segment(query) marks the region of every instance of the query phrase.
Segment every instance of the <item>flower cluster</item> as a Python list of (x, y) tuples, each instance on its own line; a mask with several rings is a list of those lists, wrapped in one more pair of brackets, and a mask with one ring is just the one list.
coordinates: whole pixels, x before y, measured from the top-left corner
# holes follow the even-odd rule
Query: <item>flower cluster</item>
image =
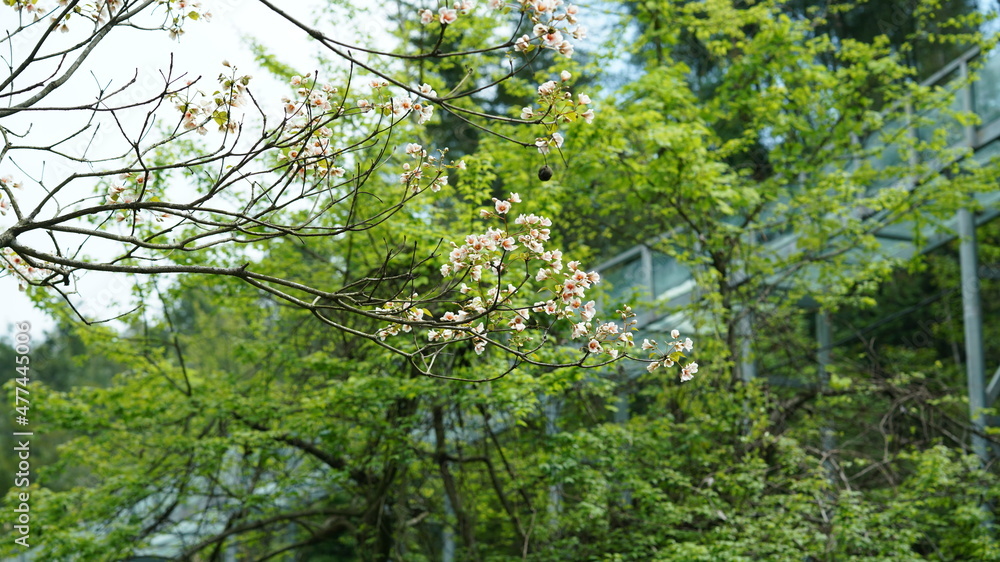
[[(522, 202), (518, 194), (512, 192), (507, 199), (494, 199), (492, 209), (483, 209), (481, 216), (499, 221), (500, 227), (489, 227), (484, 233), (468, 235), (462, 245), (454, 244), (447, 263), (441, 265), (441, 275), (455, 279), (459, 291), (464, 297), (458, 310), (446, 312), (438, 318), (438, 326), (426, 333), (432, 342), (444, 342), (460, 339), (471, 339), (477, 354), (484, 351), (490, 334), (506, 334), (508, 346), (523, 348), (532, 338), (529, 334), (534, 315), (553, 320), (569, 319), (573, 326), (571, 338), (586, 340), (585, 352), (613, 359), (618, 358), (622, 350), (634, 345), (630, 331), (632, 314), (630, 308), (620, 312), (624, 324), (596, 322), (594, 300), (585, 302), (588, 289), (601, 281), (598, 273), (584, 271), (576, 260), (565, 262), (561, 250), (546, 248), (552, 223), (550, 219), (532, 214), (520, 214), (511, 221), (510, 214), (514, 204)], [(531, 294), (548, 293), (551, 297), (545, 301), (527, 300), (521, 296), (530, 293), (522, 288), (530, 279), (519, 280), (520, 286), (508, 281), (511, 262), (522, 262), (531, 269), (537, 268)], [(403, 326), (413, 321), (413, 305), (409, 303), (390, 303), (379, 310), (388, 310), (402, 321), (377, 331), (376, 336), (382, 339), (406, 330)]]
[(311, 73), (307, 73), (304, 77), (296, 75), (289, 80), (289, 84), (295, 88), (295, 99), (286, 96), (282, 98), (286, 115), (297, 117), (310, 117), (330, 111), (332, 107), (331, 98), (339, 92), (337, 88), (329, 84), (320, 84), (312, 78)]
[(12, 188), (17, 189), (21, 189), (21, 183), (15, 180), (10, 176), (0, 177), (0, 185), (3, 189), (0, 193), (0, 216), (6, 215), (7, 212), (10, 207), (10, 203), (5, 195), (10, 192), (8, 190)]
[[(52, 22), (60, 32), (67, 33), (70, 29), (70, 23), (73, 17), (78, 17), (100, 26), (105, 24), (127, 7), (127, 3), (122, 0), (98, 0), (76, 6), (73, 10), (65, 11), (64, 7), (68, 4), (67, 0), (9, 0), (5, 3), (20, 12), (32, 15), (36, 21), (47, 15), (51, 18)], [(201, 3), (184, 0), (159, 0), (158, 4), (165, 8), (167, 16), (163, 18), (162, 29), (167, 31), (171, 38), (178, 39), (184, 32), (184, 24), (189, 20), (193, 21), (200, 20), (209, 21), (212, 16), (211, 12), (202, 8)]]
[[(390, 115), (400, 118), (410, 115), (415, 115), (418, 124), (424, 124), (433, 116), (434, 106), (424, 100), (414, 98), (410, 92), (405, 92), (397, 96), (391, 96), (387, 89), (389, 83), (381, 79), (373, 79), (370, 83), (374, 94), (382, 99), (383, 103), (373, 103), (365, 99), (359, 100), (356, 105), (365, 112), (378, 109), (384, 115)], [(437, 92), (426, 83), (414, 88), (423, 98), (437, 98)]]
[[(665, 343), (665, 350), (661, 350), (656, 340), (644, 339), (641, 349), (651, 351), (650, 357), (654, 359), (646, 365), (647, 370), (651, 373), (662, 366), (668, 368), (680, 363), (686, 352), (691, 352), (694, 344), (690, 338), (681, 339), (679, 330), (674, 329), (670, 335), (673, 341)], [(680, 378), (682, 382), (690, 381), (698, 370), (698, 363), (690, 362), (682, 367)]]
[[(506, 12), (516, 10), (529, 18), (533, 25), (532, 35), (524, 35), (515, 42), (515, 50), (528, 53), (539, 47), (555, 51), (567, 57), (571, 57), (574, 51), (574, 46), (566, 37), (580, 40), (586, 38), (586, 29), (578, 24), (577, 18), (578, 10), (577, 5), (565, 4), (563, 0), (488, 0), (488, 7), (496, 11)], [(416, 11), (422, 25), (436, 24), (447, 26), (455, 23), (460, 16), (470, 13), (475, 7), (475, 2), (468, 0), (459, 0), (450, 5), (441, 6), (436, 10), (425, 8)]]
[(430, 183), (425, 187), (436, 193), (448, 184), (448, 175), (443, 172), (448, 169), (466, 170), (466, 165), (464, 161), (448, 162), (444, 158), (448, 151), (447, 147), (438, 151), (439, 157), (431, 154), (421, 145), (414, 143), (409, 143), (405, 149), (405, 153), (418, 162), (411, 165), (408, 161), (402, 165), (403, 171), (400, 175), (400, 183), (410, 188), (414, 194), (421, 192), (421, 180), (429, 178)]
[(459, 14), (466, 15), (475, 7), (475, 3), (470, 0), (456, 1), (451, 8), (447, 7), (440, 7), (436, 13), (428, 9), (422, 9), (418, 11), (422, 25), (427, 25), (436, 21), (442, 25), (448, 25), (454, 23), (457, 19)]
[(561, 81), (550, 80), (538, 86), (538, 108), (527, 106), (521, 109), (520, 117), (524, 120), (541, 119), (551, 118), (546, 122), (552, 132), (547, 136), (536, 138), (535, 145), (541, 154), (547, 154), (553, 148), (561, 148), (564, 140), (563, 136), (555, 130), (559, 123), (569, 123), (582, 120), (586, 123), (592, 123), (594, 116), (594, 110), (588, 107), (593, 102), (587, 94), (578, 94), (575, 98), (565, 85), (572, 77), (568, 71), (561, 71), (560, 76)]
[(336, 164), (335, 160), (344, 150), (333, 143), (333, 131), (328, 125), (330, 121), (343, 114), (343, 106), (335, 97), (339, 95), (339, 89), (330, 84), (321, 84), (309, 73), (302, 76), (293, 76), (288, 83), (295, 88), (293, 97), (283, 97), (282, 101), (288, 122), (283, 131), (284, 140), (294, 141), (292, 145), (283, 150), (281, 157), (297, 164), (300, 175), (310, 171), (321, 177), (331, 176), (338, 179), (346, 174), (345, 168)]
[[(203, 135), (208, 132), (207, 125), (214, 122), (220, 131), (234, 132), (240, 127), (232, 111), (247, 104), (247, 87), (252, 77), (250, 75), (236, 76), (235, 69), (229, 74), (220, 74), (218, 78), (220, 88), (209, 95), (199, 90), (187, 89), (181, 92), (171, 94), (170, 99), (182, 114), (181, 125), (188, 130), (194, 130)], [(224, 66), (229, 67), (229, 62), (223, 62)]]
[(53, 271), (44, 267), (37, 267), (30, 264), (25, 259), (9, 248), (3, 248), (0, 252), (0, 267), (1, 267), (18, 279), (19, 287), (20, 291), (26, 291), (28, 283), (37, 282), (53, 274)]
[[(143, 199), (149, 200), (155, 196), (149, 191), (150, 177), (148, 173), (128, 173), (120, 174), (116, 180), (107, 187), (106, 204), (130, 204)], [(131, 218), (130, 224), (144, 222), (144, 210), (123, 208), (117, 210), (115, 217), (116, 221), (121, 222)], [(161, 222), (170, 215), (163, 213), (148, 212), (149, 216), (157, 222)]]
[[(372, 79), (369, 83), (375, 101), (359, 99), (348, 109), (338, 88), (332, 85), (321, 83), (309, 73), (302, 76), (293, 76), (289, 82), (295, 89), (293, 95), (282, 98), (287, 121), (282, 138), (288, 142), (280, 157), (296, 164), (300, 174), (310, 172), (322, 177), (344, 177), (346, 169), (335, 161), (345, 150), (333, 143), (333, 130), (328, 126), (331, 121), (347, 114), (363, 114), (376, 111), (382, 114), (402, 118), (412, 114), (416, 116), (418, 124), (423, 124), (433, 116), (433, 105), (412, 97), (409, 92), (394, 96), (389, 91), (389, 83), (381, 78)], [(422, 149), (409, 153), (420, 160), (416, 165), (404, 164), (400, 182), (419, 192), (419, 180), (430, 175), (434, 176), (430, 188), (435, 192), (447, 185), (448, 177), (442, 173), (444, 169), (465, 167), (463, 163), (449, 164), (439, 157), (430, 156)], [(413, 89), (423, 96), (434, 97), (438, 94), (427, 83)]]
[[(576, 40), (583, 40), (586, 36), (586, 28), (577, 24), (578, 7), (572, 4), (564, 4), (562, 0), (516, 0), (521, 12), (528, 15), (533, 24), (532, 34), (520, 37), (515, 44), (515, 50), (528, 53), (537, 47), (553, 50), (567, 57), (571, 57), (574, 51), (574, 46), (566, 37), (564, 33)], [(503, 8), (503, 2), (496, 0), (491, 0), (491, 6)]]
[[(399, 316), (408, 322), (414, 323), (422, 321), (427, 313), (424, 309), (416, 308), (412, 301), (416, 301), (419, 295), (415, 293), (410, 296), (411, 301), (403, 301), (397, 302), (391, 301), (387, 303), (382, 307), (375, 308), (374, 312), (385, 315), (395, 316)], [(380, 330), (377, 334), (380, 339), (384, 340), (389, 336), (398, 335), (401, 331), (407, 333), (412, 330), (411, 324), (407, 323), (403, 324), (393, 324)]]
[(199, 20), (210, 21), (212, 16), (211, 12), (207, 10), (203, 10), (200, 2), (193, 2), (186, 0), (160, 0), (162, 4), (166, 6), (168, 14), (168, 18), (167, 29), (172, 39), (179, 39), (184, 32), (184, 23), (188, 20)]

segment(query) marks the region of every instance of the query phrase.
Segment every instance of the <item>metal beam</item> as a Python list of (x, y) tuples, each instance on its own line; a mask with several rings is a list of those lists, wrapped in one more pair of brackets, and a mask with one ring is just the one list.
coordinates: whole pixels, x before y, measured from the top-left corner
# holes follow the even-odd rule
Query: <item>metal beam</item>
[(1000, 396), (1000, 367), (995, 372), (991, 380), (986, 389), (986, 403), (987, 407), (991, 407), (996, 401), (999, 394)]
[(756, 367), (754, 359), (752, 356), (752, 313), (748, 310), (743, 310), (738, 313), (742, 315), (738, 320), (738, 324), (737, 329), (740, 342), (739, 373), (740, 377), (744, 383), (751, 383), (756, 377)]
[(817, 311), (816, 316), (817, 356), (819, 379), (819, 384), (821, 389), (827, 389), (829, 382), (829, 376), (828, 367), (831, 362), (830, 354), (832, 347), (832, 341), (829, 314), (823, 311)]
[(450, 524), (451, 519), (455, 516), (452, 506), (447, 494), (444, 494), (445, 520), (442, 522), (441, 541), (442, 539), (441, 550), (441, 558), (442, 562), (455, 562), (456, 544), (454, 531)]
[[(832, 337), (831, 323), (829, 313), (819, 309), (816, 314), (817, 359), (819, 380), (819, 386), (821, 391), (828, 389), (830, 376), (829, 367), (831, 363)], [(824, 463), (831, 481), (836, 480), (836, 467), (830, 456), (836, 445), (835, 437), (832, 428), (825, 424), (820, 428), (821, 438), (821, 448), (826, 459)]]
[(923, 80), (921, 84), (927, 86), (934, 86), (949, 74), (958, 69), (966, 70), (968, 62), (979, 55), (980, 51), (979, 47), (973, 47), (955, 59), (951, 61), (939, 70), (929, 77)]

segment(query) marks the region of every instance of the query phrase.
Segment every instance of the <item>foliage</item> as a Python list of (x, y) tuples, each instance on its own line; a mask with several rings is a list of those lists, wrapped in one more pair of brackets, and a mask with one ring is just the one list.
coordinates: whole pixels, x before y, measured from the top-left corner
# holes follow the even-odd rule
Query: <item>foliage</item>
[[(518, 371), (498, 344), (477, 353), (474, 337), (433, 354), (435, 374), (467, 380), (499, 379), (472, 385), (429, 379), (408, 355), (425, 340), (406, 340), (389, 350), (375, 334), (406, 318), (330, 306), (320, 321), (275, 294), (224, 276), (136, 286), (163, 303), (162, 313), (147, 307), (120, 334), (81, 327), (93, 356), (115, 358), (115, 381), (105, 388), (40, 388), (47, 430), (75, 433), (31, 492), (43, 534), (36, 553), (43, 559), (109, 559), (154, 553), (184, 559), (213, 559), (227, 553), (242, 559), (375, 560), (462, 560), (998, 560), (1000, 545), (991, 523), (1000, 489), (995, 469), (966, 454), (967, 427), (957, 363), (946, 360), (957, 337), (949, 302), (923, 301), (954, 284), (954, 263), (934, 258), (929, 269), (905, 256), (887, 257), (875, 234), (890, 223), (930, 221), (953, 212), (971, 192), (993, 189), (996, 169), (976, 166), (945, 134), (912, 138), (899, 123), (921, 124), (950, 103), (946, 91), (916, 82), (914, 66), (898, 54), (899, 42), (827, 36), (823, 14), (789, 18), (786, 3), (652, 1), (633, 6), (635, 28), (654, 48), (640, 77), (601, 96), (594, 127), (586, 127), (576, 98), (551, 97), (603, 66), (600, 57), (569, 67), (539, 68), (531, 79), (505, 81), (495, 109), (515, 121), (541, 98), (571, 117), (520, 149), (508, 141), (516, 128), (499, 125), (482, 137), (442, 195), (410, 201), (387, 222), (316, 239), (275, 238), (256, 256), (235, 253), (262, 277), (296, 279), (306, 286), (363, 287), (379, 309), (441, 287), (440, 262), (424, 262), (420, 248), (483, 228), (470, 218), (485, 198), (495, 198), (489, 218), (503, 222), (512, 192), (524, 194), (524, 213), (553, 216), (552, 244), (596, 256), (646, 241), (690, 270), (699, 290), (685, 311), (699, 330), (701, 376), (681, 386), (667, 371), (614, 362), (601, 370), (550, 369), (580, 357), (567, 322), (538, 331), (551, 342)], [(933, 348), (896, 335), (856, 344), (856, 327), (882, 322), (891, 333), (900, 311), (934, 305)], [(821, 374), (815, 360), (814, 309), (802, 311), (809, 296), (831, 316), (836, 340), (850, 334)], [(712, 68), (710, 89), (681, 61), (686, 37), (697, 37)], [(438, 91), (457, 67), (434, 67), (422, 59), (390, 69), (402, 76), (419, 75)], [(488, 22), (469, 18), (467, 35), (448, 37), (473, 51)], [(401, 27), (405, 49), (431, 40), (414, 20)], [(234, 256), (221, 252), (175, 258), (191, 268)], [(748, 335), (760, 378), (741, 379)], [(374, 193), (399, 181), (395, 174), (373, 173), (367, 181)], [(554, 182), (535, 181), (541, 164), (555, 168)], [(960, 26), (954, 41), (987, 43)], [(901, 159), (888, 167), (875, 162), (893, 149)], [(796, 243), (778, 247), (767, 243), (791, 232)], [(602, 299), (611, 306), (623, 288), (611, 286)], [(883, 322), (870, 305), (877, 300), (890, 316)], [(907, 156), (937, 152), (938, 162)], [(52, 490), (55, 477), (69, 488)]]

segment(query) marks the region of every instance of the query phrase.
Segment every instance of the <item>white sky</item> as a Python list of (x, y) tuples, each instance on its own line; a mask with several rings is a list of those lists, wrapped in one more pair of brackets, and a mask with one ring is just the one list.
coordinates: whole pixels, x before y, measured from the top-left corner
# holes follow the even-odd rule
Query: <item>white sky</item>
[[(288, 22), (274, 15), (254, 0), (205, 0), (201, 3), (213, 13), (212, 22), (190, 22), (180, 42), (172, 40), (163, 32), (140, 32), (127, 30), (111, 33), (89, 60), (88, 75), (78, 71), (77, 77), (84, 76), (90, 85), (96, 83), (89, 73), (105, 82), (123, 84), (138, 70), (142, 79), (154, 80), (173, 54), (175, 75), (186, 71), (191, 78), (201, 76), (210, 85), (224, 68), (220, 64), (226, 59), (244, 73), (254, 74), (251, 86), (257, 95), (272, 93), (276, 99), (286, 92), (254, 65), (252, 56), (241, 37), (256, 36), (286, 63), (302, 66), (304, 72), (315, 68), (312, 55), (318, 48)], [(35, 309), (26, 295), (18, 290), (17, 280), (9, 276), (0, 278), (0, 334), (7, 333), (12, 322), (31, 321), (33, 337), (38, 338), (54, 322), (43, 313)], [(114, 316), (115, 300), (129, 292), (129, 283), (112, 274), (84, 274), (79, 286), (82, 304), (91, 312)], [(311, 12), (321, 3), (317, 0), (299, 0), (277, 4), (283, 9), (307, 21)], [(31, 125), (34, 131), (48, 127), (57, 133), (67, 130), (56, 115), (35, 116)], [(3, 5), (0, 9), (0, 24), (6, 30), (13, 25), (12, 10)], [(6, 161), (0, 165), (0, 175), (17, 173)], [(0, 229), (10, 225), (11, 213), (0, 222)], [(68, 88), (61, 96), (71, 96), (79, 92)]]

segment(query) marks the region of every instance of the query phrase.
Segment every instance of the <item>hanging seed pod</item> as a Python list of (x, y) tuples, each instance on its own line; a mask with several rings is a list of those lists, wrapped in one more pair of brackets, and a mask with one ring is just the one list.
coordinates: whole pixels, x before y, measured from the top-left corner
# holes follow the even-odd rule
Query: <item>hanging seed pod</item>
[(552, 178), (553, 172), (551, 168), (547, 165), (543, 165), (538, 171), (538, 176), (539, 180), (544, 181), (542, 182), (548, 181)]

